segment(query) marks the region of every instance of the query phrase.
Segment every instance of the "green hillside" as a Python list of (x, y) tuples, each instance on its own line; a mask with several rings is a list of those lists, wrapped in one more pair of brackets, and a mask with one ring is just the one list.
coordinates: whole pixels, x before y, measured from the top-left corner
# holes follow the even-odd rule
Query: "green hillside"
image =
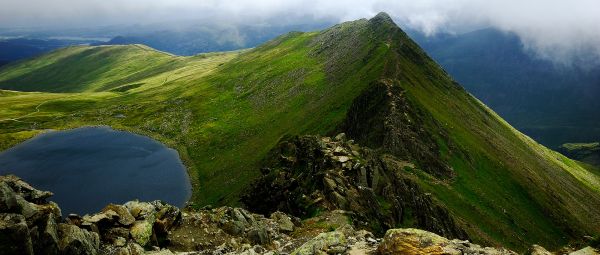
[[(344, 130), (348, 112), (353, 103), (377, 84), (399, 87), (398, 96), (407, 104), (406, 120), (400, 115), (397, 120), (428, 141), (406, 135), (395, 146), (412, 146), (403, 154), (390, 145), (382, 145), (381, 149), (412, 161), (419, 168), (414, 175), (420, 186), (447, 207), (471, 238), (479, 242), (504, 245), (521, 251), (534, 242), (552, 249), (600, 230), (600, 177), (561, 155), (549, 150), (515, 130), (456, 83), (383, 13), (370, 20), (364, 19), (340, 24), (320, 32), (286, 34), (248, 51), (206, 54), (190, 57), (174, 57), (140, 46), (74, 47), (56, 51), (38, 58), (8, 66), (0, 70), (0, 88), (32, 92), (0, 91), (0, 149), (5, 149), (46, 129), (64, 129), (87, 125), (106, 125), (151, 136), (178, 150), (189, 171), (194, 187), (193, 201), (197, 204), (235, 204), (244, 188), (259, 175), (261, 161), (281, 138), (303, 134), (330, 134)], [(357, 142), (380, 147), (377, 143), (369, 144), (369, 136), (357, 137)], [(425, 148), (426, 156), (411, 148)], [(366, 123), (378, 123), (378, 119), (367, 119)]]
[(140, 45), (130, 45), (128, 46), (96, 47), (74, 46), (54, 51), (35, 59), (23, 61), (4, 67), (0, 71), (0, 88), (24, 91), (69, 92), (104, 91), (174, 69), (184, 64), (183, 58), (173, 56), (169, 54), (156, 51), (146, 46)]

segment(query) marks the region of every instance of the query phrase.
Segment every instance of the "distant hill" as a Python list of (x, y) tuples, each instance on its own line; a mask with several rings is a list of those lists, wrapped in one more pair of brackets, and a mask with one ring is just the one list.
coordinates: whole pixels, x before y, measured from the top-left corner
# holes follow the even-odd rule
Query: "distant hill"
[[(197, 208), (206, 205), (236, 205), (252, 183), (261, 177), (269, 186), (259, 184), (258, 203), (264, 199), (294, 213), (286, 203), (297, 202), (301, 210), (319, 203), (324, 208), (341, 208), (347, 211), (356, 210), (366, 216), (381, 217), (375, 227), (380, 232), (392, 227), (418, 227), (451, 237), (466, 237), (479, 243), (507, 247), (522, 252), (535, 243), (554, 249), (600, 231), (600, 176), (585, 166), (539, 144), (516, 130), (457, 83), (383, 12), (372, 18), (342, 23), (321, 31), (288, 33), (248, 50), (183, 57), (169, 54), (141, 45), (69, 47), (0, 69), (0, 88), (38, 92), (0, 91), (0, 147), (4, 149), (48, 129), (64, 129), (92, 125), (104, 125), (149, 136), (177, 150), (188, 170), (193, 187), (192, 201)], [(294, 138), (303, 135), (320, 136), (295, 142)], [(351, 221), (362, 228), (369, 225), (359, 221)], [(277, 200), (278, 193), (293, 200)], [(321, 213), (317, 210), (302, 212), (306, 215)], [(322, 137), (334, 135), (335, 141)], [(346, 198), (367, 198), (360, 201)]]
[(568, 143), (561, 145), (558, 151), (569, 157), (598, 167), (600, 170), (600, 143), (596, 142), (594, 143)]
[(76, 40), (41, 39), (19, 38), (15, 38), (11, 39), (0, 39), (0, 65), (7, 64), (18, 60), (25, 59), (37, 56), (59, 48), (74, 45), (94, 43), (96, 41)]
[(0, 68), (0, 88), (5, 89), (25, 91), (68, 92), (105, 91), (162, 72), (178, 66), (179, 62), (176, 58), (169, 54), (160, 52), (143, 45), (129, 45), (125, 46), (97, 46), (93, 47), (81, 46), (74, 46), (63, 48), (41, 56), (33, 60), (19, 62)]
[(413, 30), (409, 33), (438, 63), (470, 92), (480, 99), (520, 130), (546, 145), (555, 148), (564, 143), (571, 142), (588, 142), (600, 140), (600, 79), (600, 66), (560, 66), (546, 60), (542, 60), (524, 51), (521, 41), (515, 34), (507, 33), (493, 29), (484, 29), (468, 33), (455, 35), (440, 34), (429, 38)]

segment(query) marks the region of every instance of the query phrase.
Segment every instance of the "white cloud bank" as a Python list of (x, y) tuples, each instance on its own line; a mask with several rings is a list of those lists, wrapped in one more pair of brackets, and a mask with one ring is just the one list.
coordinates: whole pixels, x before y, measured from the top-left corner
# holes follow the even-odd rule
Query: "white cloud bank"
[(492, 26), (502, 30), (513, 32), (520, 36), (526, 46), (544, 57), (566, 62), (583, 59), (600, 59), (600, 0), (387, 0), (255, 0), (251, 1), (239, 0), (99, 0), (0, 0), (0, 27), (21, 26), (80, 26), (158, 22), (182, 19), (205, 19), (243, 23), (302, 22), (318, 19), (332, 19), (336, 21), (344, 21), (373, 16), (380, 11), (388, 12), (397, 22), (428, 33), (463, 31), (467, 29)]

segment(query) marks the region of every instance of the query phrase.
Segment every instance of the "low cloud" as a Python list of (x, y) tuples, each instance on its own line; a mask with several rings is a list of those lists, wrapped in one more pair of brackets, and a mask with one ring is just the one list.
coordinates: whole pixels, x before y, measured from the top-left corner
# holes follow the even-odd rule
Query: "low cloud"
[(521, 38), (526, 48), (534, 52), (540, 57), (566, 63), (577, 61), (595, 61), (600, 58), (600, 1), (594, 0), (445, 0), (348, 0), (340, 1), (318, 0), (255, 0), (251, 1), (239, 0), (224, 1), (220, 0), (87, 0), (0, 0), (0, 26), (4, 27), (31, 26), (78, 27), (123, 24), (138, 24), (174, 21), (184, 19), (253, 24), (296, 23), (318, 20), (344, 21), (373, 16), (380, 11), (387, 11), (399, 24), (431, 34), (446, 32), (454, 33), (485, 27), (493, 27), (506, 31), (513, 32)]

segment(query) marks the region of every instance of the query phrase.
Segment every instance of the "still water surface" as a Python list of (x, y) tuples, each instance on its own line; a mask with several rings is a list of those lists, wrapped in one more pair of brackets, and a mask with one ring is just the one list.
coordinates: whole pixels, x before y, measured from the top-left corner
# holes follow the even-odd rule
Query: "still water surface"
[(116, 131), (106, 127), (85, 127), (66, 131), (54, 131), (42, 134), (0, 153), (0, 175), (13, 174), (20, 177), (38, 189), (52, 191), (55, 195), (49, 199), (57, 202), (65, 216), (70, 213), (83, 214), (97, 212), (109, 203), (122, 203), (135, 199), (143, 201), (160, 200), (182, 207), (191, 195), (191, 187), (185, 168), (180, 160), (177, 152), (150, 138), (122, 131)]

